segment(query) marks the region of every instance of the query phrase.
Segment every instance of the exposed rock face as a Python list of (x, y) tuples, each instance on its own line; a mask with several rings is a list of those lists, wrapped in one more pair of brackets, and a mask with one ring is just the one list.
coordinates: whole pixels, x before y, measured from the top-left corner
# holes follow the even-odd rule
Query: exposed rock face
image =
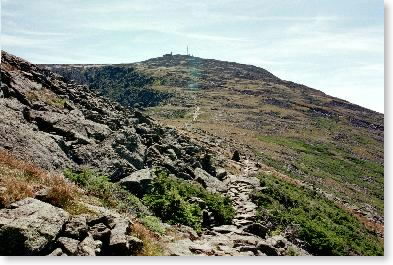
[(53, 243), (63, 226), (67, 221), (69, 217), (68, 213), (61, 209), (35, 199), (29, 198), (13, 203), (10, 209), (4, 209), (0, 210), (0, 255), (36, 255), (41, 253), (49, 244)]
[(110, 252), (114, 255), (118, 255), (121, 253), (128, 253), (129, 251), (129, 245), (127, 233), (128, 235), (130, 232), (130, 225), (131, 225), (129, 221), (121, 219), (115, 219), (114, 221), (113, 228), (110, 235), (109, 242), (109, 248)]

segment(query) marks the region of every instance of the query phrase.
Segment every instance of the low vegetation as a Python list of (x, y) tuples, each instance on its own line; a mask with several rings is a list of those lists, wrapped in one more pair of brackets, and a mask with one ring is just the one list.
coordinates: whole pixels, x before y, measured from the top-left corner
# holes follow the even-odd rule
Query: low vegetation
[(136, 221), (133, 225), (132, 230), (133, 235), (142, 240), (144, 243), (143, 249), (136, 255), (141, 256), (163, 256), (164, 254), (164, 249), (160, 242), (158, 236), (153, 232), (155, 231), (152, 232), (151, 228), (146, 226), (146, 224), (142, 224)]
[(138, 198), (124, 189), (119, 185), (115, 183), (109, 181), (108, 177), (97, 173), (89, 169), (86, 169), (80, 172), (74, 172), (68, 169), (64, 171), (64, 176), (80, 186), (87, 191), (88, 195), (94, 196), (98, 198), (103, 206), (115, 208), (120, 211), (130, 213), (139, 217), (141, 217), (150, 214), (146, 207), (142, 204)]
[(203, 210), (205, 209), (211, 212), (217, 225), (230, 223), (234, 215), (234, 210), (229, 199), (219, 194), (208, 192), (200, 185), (173, 178), (162, 172), (158, 172), (156, 177), (153, 181), (151, 191), (144, 195), (141, 202), (137, 197), (125, 190), (117, 184), (109, 181), (107, 177), (96, 173), (91, 170), (86, 170), (77, 173), (67, 169), (64, 174), (67, 178), (84, 188), (88, 194), (99, 198), (104, 206), (113, 207), (121, 211), (131, 213), (139, 217), (144, 225), (153, 231), (159, 233), (164, 233), (165, 231), (160, 222), (156, 217), (150, 215), (149, 210), (164, 221), (173, 224), (183, 224), (194, 228), (199, 231), (206, 225), (203, 218)]
[(69, 69), (53, 69), (57, 71), (68, 80), (74, 80), (82, 84), (88, 85), (93, 90), (116, 101), (125, 106), (133, 106), (137, 104), (144, 107), (153, 106), (157, 105), (161, 102), (171, 97), (171, 94), (154, 90), (149, 88), (153, 83), (153, 78), (140, 74), (133, 67), (109, 66), (81, 68), (69, 66)]
[(373, 233), (369, 231), (354, 217), (342, 209), (338, 207), (332, 202), (322, 197), (315, 192), (305, 188), (299, 187), (269, 175), (260, 175), (261, 186), (267, 187), (253, 197), (259, 208), (259, 217), (262, 222), (271, 226), (273, 230), (286, 231), (287, 237), (293, 239), (297, 238), (305, 242), (305, 248), (315, 255), (384, 255), (383, 242)]
[(153, 182), (151, 192), (143, 197), (143, 202), (158, 216), (164, 221), (174, 224), (183, 224), (192, 227), (198, 231), (205, 225), (203, 218), (204, 207), (213, 214), (215, 221), (218, 225), (230, 223), (234, 215), (234, 210), (229, 199), (219, 194), (207, 192), (202, 186), (190, 183), (170, 177), (167, 174), (160, 172)]
[[(342, 146), (337, 146), (330, 143), (304, 141), (299, 138), (276, 136), (259, 136), (258, 140), (281, 146), (288, 151), (294, 152), (291, 160), (285, 162), (265, 156), (261, 156), (262, 160), (267, 164), (279, 170), (296, 178), (302, 178), (308, 181), (311, 181), (316, 178), (323, 183), (325, 183), (330, 180), (340, 183), (352, 190), (356, 187), (363, 190), (363, 196), (352, 196), (353, 202), (369, 203), (375, 206), (379, 213), (383, 213), (383, 204), (384, 196), (383, 192), (384, 180), (384, 168), (383, 164), (368, 160), (360, 159), (354, 155), (351, 151)], [(336, 187), (332, 187), (332, 191), (338, 192), (341, 190)], [(347, 196), (348, 191), (340, 195)]]
[(27, 98), (32, 101), (42, 101), (46, 103), (51, 106), (59, 108), (64, 108), (66, 101), (65, 99), (59, 97), (51, 91), (46, 89), (43, 89), (45, 90), (31, 92), (27, 93)]
[(29, 197), (34, 197), (41, 191), (45, 191), (45, 201), (59, 207), (65, 207), (73, 201), (79, 194), (77, 187), (68, 181), (65, 180), (62, 176), (51, 174), (42, 169), (41, 169), (34, 165), (17, 159), (12, 155), (9, 152), (1, 150), (0, 153), (0, 189), (0, 207), (5, 207), (14, 202)]
[(150, 231), (160, 234), (165, 234), (166, 229), (165, 228), (160, 219), (155, 216), (145, 216), (141, 218), (141, 220), (142, 224), (147, 227)]

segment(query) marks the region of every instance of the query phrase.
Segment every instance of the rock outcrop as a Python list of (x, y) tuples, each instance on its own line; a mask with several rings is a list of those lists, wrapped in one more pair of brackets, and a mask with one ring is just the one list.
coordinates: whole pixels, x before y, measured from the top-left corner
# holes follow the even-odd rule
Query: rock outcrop
[(140, 112), (133, 109), (127, 109), (105, 98), (99, 96), (90, 91), (88, 87), (65, 82), (62, 77), (49, 71), (38, 67), (8, 53), (2, 51), (0, 114), (0, 147), (8, 150), (22, 159), (30, 161), (45, 169), (52, 170), (91, 168), (110, 177), (111, 181), (118, 181), (125, 177), (134, 178), (133, 172), (156, 166), (161, 166), (177, 176), (190, 179), (195, 177), (193, 173), (194, 169), (202, 165), (206, 156), (205, 149), (192, 143), (191, 139), (178, 134), (174, 129), (163, 127), (150, 118)]
[(0, 255), (44, 255), (61, 256), (65, 255), (72, 256), (120, 255), (132, 255), (138, 253), (143, 247), (143, 242), (139, 239), (131, 235), (132, 231), (132, 222), (127, 218), (115, 213), (98, 214), (97, 216), (85, 216), (83, 215), (70, 217), (68, 213), (61, 209), (44, 202), (32, 198), (28, 198), (11, 204), (9, 208), (0, 210)]

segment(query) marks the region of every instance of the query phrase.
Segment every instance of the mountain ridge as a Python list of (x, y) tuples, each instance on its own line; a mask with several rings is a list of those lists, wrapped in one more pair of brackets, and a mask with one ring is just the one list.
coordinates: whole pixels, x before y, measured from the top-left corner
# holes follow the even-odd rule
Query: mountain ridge
[[(365, 111), (368, 111), (384, 115), (384, 114), (352, 102), (348, 100), (342, 99), (338, 97), (327, 94), (321, 90), (302, 84), (287, 80), (282, 79), (276, 76), (267, 70), (260, 66), (255, 66), (251, 64), (239, 63), (232, 61), (224, 61), (217, 59), (209, 59), (200, 57), (196, 57), (188, 55), (183, 55), (179, 54), (173, 55), (169, 54), (165, 54), (164, 56), (152, 58), (137, 62), (127, 63), (108, 63), (92, 64), (88, 63), (80, 64), (81, 63), (75, 64), (58, 64), (54, 63), (48, 64), (37, 64), (37, 65), (50, 69), (69, 67), (83, 68), (85, 67), (92, 68), (96, 67), (115, 66), (134, 67), (138, 65), (160, 63), (161, 61), (165, 61), (169, 59), (175, 58), (175, 60), (169, 60), (173, 62), (177, 60), (185, 60), (198, 61), (198, 60), (210, 62), (215, 62), (238, 66), (242, 66), (248, 68), (253, 68), (268, 73), (271, 77), (276, 79), (283, 83), (293, 87), (300, 87), (323, 94), (323, 95), (339, 101), (339, 104), (349, 104), (350, 107)], [(172, 65), (177, 65), (180, 63), (178, 62)]]

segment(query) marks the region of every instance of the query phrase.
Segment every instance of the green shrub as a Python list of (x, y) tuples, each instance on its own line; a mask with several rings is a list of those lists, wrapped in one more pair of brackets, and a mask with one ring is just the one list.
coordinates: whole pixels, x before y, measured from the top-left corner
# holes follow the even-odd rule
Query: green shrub
[(154, 216), (144, 216), (146, 217), (142, 217), (140, 221), (142, 222), (142, 224), (148, 228), (149, 228), (149, 230), (160, 234), (164, 234), (166, 230), (162, 223), (160, 219)]
[(217, 224), (225, 224), (230, 222), (234, 216), (234, 210), (229, 199), (218, 194), (207, 192), (202, 186), (189, 183), (185, 181), (169, 177), (164, 173), (160, 172), (153, 182), (151, 192), (143, 197), (143, 202), (158, 216), (164, 221), (174, 224), (183, 224), (192, 227), (198, 231), (200, 231), (203, 225), (203, 207), (200, 202), (193, 201), (192, 198), (196, 197), (202, 199), (209, 211), (211, 211)]
[(268, 175), (260, 176), (262, 186), (268, 187), (264, 191), (259, 193), (255, 196), (255, 200), (259, 208), (259, 217), (264, 222), (268, 221), (280, 229), (284, 229), (289, 226), (298, 228), (295, 236), (308, 243), (307, 250), (316, 255), (383, 255), (384, 251), (383, 244), (376, 235), (369, 231), (354, 217), (342, 209), (338, 207), (332, 202), (322, 197), (309, 189), (293, 185)]
[[(114, 207), (123, 212), (129, 212), (141, 218), (145, 221), (147, 226), (150, 225), (153, 230), (162, 231), (158, 228), (159, 220), (146, 216), (151, 215), (149, 209), (164, 221), (174, 224), (183, 224), (194, 228), (199, 231), (203, 228), (203, 210), (205, 206), (213, 214), (215, 221), (218, 225), (230, 223), (235, 213), (230, 200), (226, 197), (219, 194), (207, 192), (203, 187), (198, 184), (192, 184), (185, 181), (173, 178), (162, 172), (158, 173), (152, 184), (151, 191), (143, 197), (142, 203), (137, 197), (125, 190), (119, 185), (115, 183), (111, 183), (106, 176), (100, 175), (90, 170), (84, 170), (81, 172), (74, 172), (70, 170), (65, 170), (64, 175), (71, 180), (85, 189), (88, 193), (101, 199), (103, 205), (110, 207)], [(203, 200), (203, 205), (191, 199), (198, 198)]]
[(103, 205), (109, 207), (113, 207), (123, 212), (128, 212), (139, 217), (147, 215), (150, 213), (148, 210), (136, 196), (130, 193), (117, 184), (109, 181), (108, 177), (98, 174), (91, 170), (87, 169), (80, 172), (73, 172), (72, 170), (66, 169), (64, 172), (64, 176), (77, 184), (85, 189), (88, 193), (88, 194), (96, 197), (100, 199)]

